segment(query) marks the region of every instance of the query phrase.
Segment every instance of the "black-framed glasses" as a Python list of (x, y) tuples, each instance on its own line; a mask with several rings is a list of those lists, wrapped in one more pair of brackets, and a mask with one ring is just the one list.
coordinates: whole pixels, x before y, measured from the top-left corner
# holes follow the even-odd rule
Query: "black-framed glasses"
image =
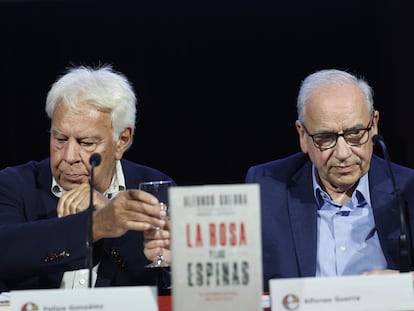
[(350, 146), (360, 146), (366, 143), (369, 138), (369, 134), (368, 134), (372, 127), (373, 123), (373, 115), (371, 119), (366, 128), (357, 128), (349, 129), (343, 132), (343, 133), (323, 132), (312, 134), (311, 135), (302, 122), (301, 124), (306, 134), (312, 138), (314, 146), (321, 150), (325, 150), (330, 149), (335, 147), (337, 143), (339, 137), (343, 137), (346, 143)]

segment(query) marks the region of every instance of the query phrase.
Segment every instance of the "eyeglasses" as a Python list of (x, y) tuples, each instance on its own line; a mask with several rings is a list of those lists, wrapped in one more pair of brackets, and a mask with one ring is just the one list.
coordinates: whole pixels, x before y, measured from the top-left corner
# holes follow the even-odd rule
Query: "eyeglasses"
[(312, 138), (314, 146), (322, 151), (323, 150), (334, 148), (336, 145), (339, 137), (342, 137), (349, 146), (360, 146), (366, 143), (369, 137), (368, 132), (371, 130), (373, 122), (373, 116), (366, 128), (356, 128), (347, 130), (342, 133), (323, 132), (314, 134), (310, 134), (303, 123), (301, 124), (306, 134)]

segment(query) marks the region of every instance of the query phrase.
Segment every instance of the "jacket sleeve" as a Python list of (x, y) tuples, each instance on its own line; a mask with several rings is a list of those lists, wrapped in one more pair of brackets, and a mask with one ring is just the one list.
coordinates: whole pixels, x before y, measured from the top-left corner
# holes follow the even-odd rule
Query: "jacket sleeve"
[(85, 266), (88, 211), (60, 218), (56, 218), (56, 207), (57, 199), (49, 192), (43, 189), (37, 180), (33, 170), (27, 169), (8, 168), (0, 171), (0, 243), (2, 250), (0, 257), (0, 280), (4, 281), (11, 280), (16, 281), (40, 275), (82, 268)]

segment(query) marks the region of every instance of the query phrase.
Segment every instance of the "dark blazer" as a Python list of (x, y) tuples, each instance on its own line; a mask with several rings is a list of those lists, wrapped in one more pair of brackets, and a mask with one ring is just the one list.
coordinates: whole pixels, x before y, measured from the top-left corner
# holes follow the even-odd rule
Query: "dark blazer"
[[(246, 176), (246, 183), (259, 183), (261, 190), (261, 209), (264, 285), (264, 290), (268, 292), (268, 281), (273, 278), (306, 277), (315, 276), (316, 271), (317, 243), (317, 205), (313, 194), (312, 177), (312, 165), (308, 156), (302, 153), (298, 153), (286, 158), (254, 166), (249, 169)], [(393, 189), (392, 182), (387, 169), (386, 162), (375, 154), (372, 159), (368, 177), (369, 181), (370, 193), (376, 226), (381, 246), (388, 264), (389, 269), (399, 269), (399, 254), (400, 210)], [(414, 170), (409, 168), (393, 164), (392, 168), (402, 197), (408, 206), (410, 224), (414, 225)]]
[[(52, 177), (50, 167), (50, 158), (38, 162), (32, 161), (18, 166), (8, 167), (0, 171), (0, 292), (19, 289), (44, 288), (59, 288), (64, 271), (86, 268), (87, 251), (86, 242), (88, 218), (88, 211), (83, 212), (65, 217), (57, 218), (56, 210), (58, 199), (51, 192)], [(157, 269), (148, 269), (144, 267), (148, 262), (143, 253), (143, 232), (129, 231), (124, 236), (117, 238), (104, 239), (94, 244), (94, 259), (100, 261), (96, 286), (114, 286), (157, 285)], [(137, 188), (140, 182), (161, 179), (171, 179), (158, 170), (121, 159), (127, 188)]]

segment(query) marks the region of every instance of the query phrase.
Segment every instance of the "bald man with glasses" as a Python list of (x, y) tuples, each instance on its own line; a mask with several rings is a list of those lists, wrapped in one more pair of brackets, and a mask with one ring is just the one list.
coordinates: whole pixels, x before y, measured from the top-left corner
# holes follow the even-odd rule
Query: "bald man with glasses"
[[(372, 89), (364, 79), (344, 71), (333, 69), (328, 69), (309, 74), (301, 84), (297, 101), (298, 119), (295, 124), (299, 139), (301, 151), (286, 158), (252, 166), (246, 174), (246, 183), (259, 183), (261, 189), (264, 290), (268, 292), (268, 280), (275, 278), (304, 277), (319, 277), (381, 273), (396, 273), (401, 270), (399, 240), (401, 223), (399, 206), (385, 159), (373, 154), (374, 143), (371, 138), (378, 133), (379, 112), (374, 109)], [(408, 210), (408, 224), (414, 224), (414, 170), (393, 163), (392, 168), (402, 199)], [(413, 259), (411, 247), (409, 256)], [(411, 261), (409, 270), (413, 269)]]

